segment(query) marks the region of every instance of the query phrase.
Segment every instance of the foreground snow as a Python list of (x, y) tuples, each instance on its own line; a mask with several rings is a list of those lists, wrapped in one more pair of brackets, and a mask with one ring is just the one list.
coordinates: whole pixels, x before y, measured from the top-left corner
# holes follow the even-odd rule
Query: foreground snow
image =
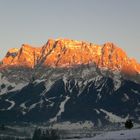
[[(112, 131), (108, 132), (103, 132), (103, 133), (92, 138), (83, 138), (80, 140), (140, 140), (140, 129), (134, 129), (132, 130), (126, 130), (114, 131), (110, 132)], [(74, 140), (79, 140), (77, 139), (71, 139)]]

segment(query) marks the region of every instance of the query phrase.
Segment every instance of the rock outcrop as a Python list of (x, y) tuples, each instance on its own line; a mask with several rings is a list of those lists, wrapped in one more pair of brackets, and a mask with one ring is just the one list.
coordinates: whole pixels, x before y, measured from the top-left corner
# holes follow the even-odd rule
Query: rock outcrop
[(7, 53), (5, 57), (2, 61), (2, 63), (1, 67), (10, 66), (18, 67), (19, 66), (23, 66), (31, 68), (38, 66), (60, 67), (73, 67), (79, 65), (96, 64), (97, 67), (112, 70), (120, 71), (130, 75), (135, 75), (139, 73), (140, 73), (140, 64), (137, 63), (135, 59), (133, 59), (129, 58), (123, 50), (112, 43), (106, 43), (103, 45), (98, 45), (91, 43), (81, 41), (65, 39), (60, 39), (52, 40), (54, 39), (49, 39), (48, 41), (43, 47), (37, 48), (31, 46), (24, 43), (20, 49), (10, 49)]

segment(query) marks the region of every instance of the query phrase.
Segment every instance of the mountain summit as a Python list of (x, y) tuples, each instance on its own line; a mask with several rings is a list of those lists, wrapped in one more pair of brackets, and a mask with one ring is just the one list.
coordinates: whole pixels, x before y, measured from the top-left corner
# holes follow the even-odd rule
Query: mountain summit
[(140, 73), (140, 64), (137, 63), (135, 59), (133, 59), (129, 58), (123, 50), (112, 43), (106, 43), (103, 45), (98, 45), (91, 43), (81, 41), (65, 39), (60, 39), (52, 40), (54, 39), (49, 39), (48, 41), (43, 47), (37, 48), (31, 46), (24, 43), (20, 49), (10, 49), (7, 53), (5, 57), (2, 61), (3, 66), (14, 66), (16, 67), (23, 66), (27, 67), (32, 68), (36, 67), (38, 65), (42, 66), (59, 67), (72, 67), (80, 65), (96, 64), (98, 67), (107, 69), (121, 71), (130, 75), (135, 75)]

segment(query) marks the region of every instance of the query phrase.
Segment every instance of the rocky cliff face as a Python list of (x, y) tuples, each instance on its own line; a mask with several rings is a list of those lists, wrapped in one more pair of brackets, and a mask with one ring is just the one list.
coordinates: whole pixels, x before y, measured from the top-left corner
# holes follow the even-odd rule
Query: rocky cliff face
[(73, 67), (79, 65), (96, 64), (97, 67), (101, 68), (105, 68), (110, 70), (114, 70), (121, 71), (130, 75), (135, 75), (140, 73), (140, 64), (137, 63), (136, 60), (129, 58), (123, 50), (112, 43), (106, 43), (102, 46), (86, 42), (73, 40), (64, 39), (60, 39), (56, 40), (50, 39), (44, 46), (39, 48), (35, 48), (25, 44), (24, 43), (20, 49), (13, 49), (9, 50), (7, 54), (3, 60), (2, 61), (3, 65), (1, 66), (14, 66), (18, 67), (19, 66), (23, 66), (31, 68), (33, 68), (39, 65), (40, 66), (61, 67)]
[(40, 56), (41, 52), (41, 48), (35, 48), (30, 46), (26, 44), (23, 44), (21, 48), (19, 49), (13, 48), (15, 49), (10, 49), (7, 53), (3, 60), (2, 61), (3, 66), (13, 66), (17, 67), (22, 66), (33, 68), (36, 64), (37, 60)]

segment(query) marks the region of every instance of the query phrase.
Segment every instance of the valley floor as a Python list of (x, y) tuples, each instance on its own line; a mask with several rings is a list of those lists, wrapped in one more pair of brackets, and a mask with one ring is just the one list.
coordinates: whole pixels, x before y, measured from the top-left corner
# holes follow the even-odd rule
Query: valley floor
[[(61, 139), (66, 140), (140, 140), (140, 128), (139, 126), (132, 129), (128, 130), (124, 128), (121, 129), (123, 130), (115, 130), (111, 129), (107, 130), (98, 130), (88, 129), (90, 130), (82, 129), (73, 129), (67, 130), (63, 129), (59, 129), (59, 135)], [(31, 139), (33, 135), (33, 133), (36, 128), (36, 126), (32, 126), (33, 125), (29, 126), (7, 126), (4, 131), (1, 131), (0, 129), (0, 140), (9, 137), (13, 138), (24, 139), (26, 138)], [(39, 127), (43, 130), (46, 131), (46, 128), (48, 127)], [(85, 138), (86, 137), (88, 138)]]
[[(140, 129), (134, 129), (130, 130), (123, 130), (115, 131), (101, 132), (103, 133), (95, 136), (96, 137), (90, 138), (81, 138), (81, 140), (140, 140)], [(78, 139), (70, 139), (73, 140), (80, 140)]]

